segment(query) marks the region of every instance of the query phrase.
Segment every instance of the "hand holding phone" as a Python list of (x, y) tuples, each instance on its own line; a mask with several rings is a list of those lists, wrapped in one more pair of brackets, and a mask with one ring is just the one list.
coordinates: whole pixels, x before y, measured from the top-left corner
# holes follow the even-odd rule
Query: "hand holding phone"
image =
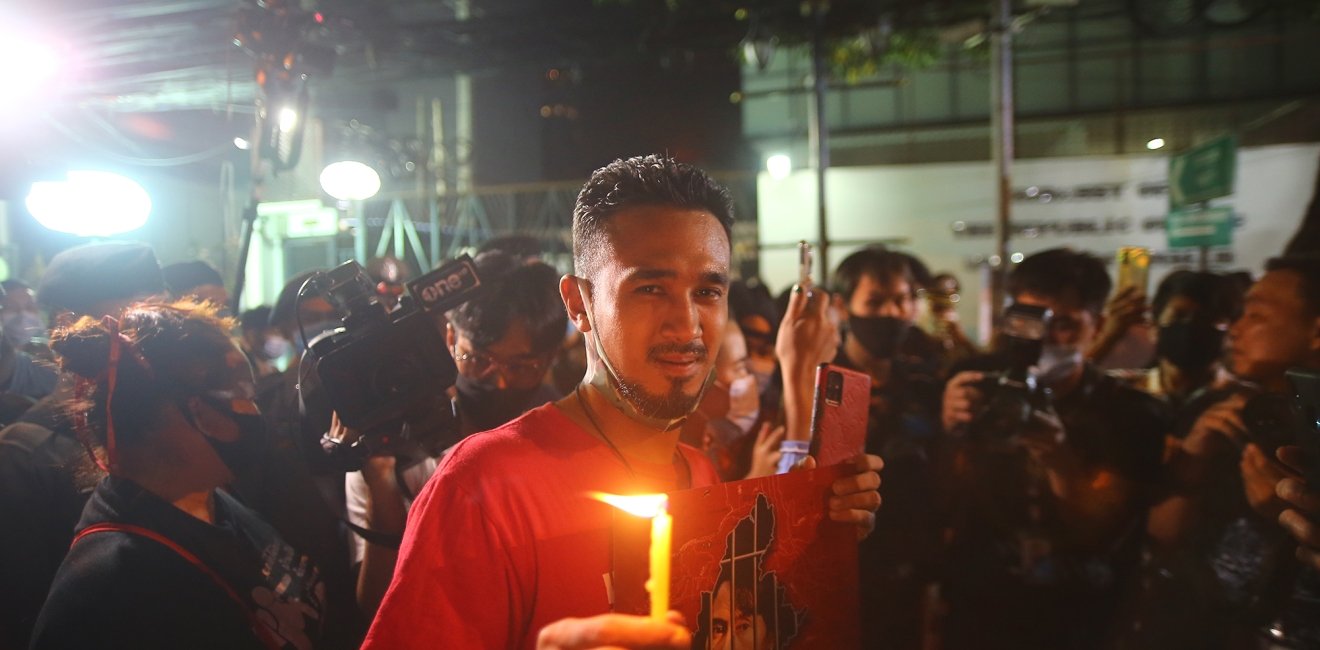
[(798, 284), (802, 291), (810, 294), (811, 290), (813, 286), (811, 276), (813, 261), (812, 245), (802, 239), (799, 243), (799, 275)]
[(1128, 246), (1117, 249), (1117, 280), (1116, 293), (1128, 287), (1135, 287), (1136, 292), (1143, 295), (1147, 293), (1150, 259), (1150, 250), (1143, 247)]

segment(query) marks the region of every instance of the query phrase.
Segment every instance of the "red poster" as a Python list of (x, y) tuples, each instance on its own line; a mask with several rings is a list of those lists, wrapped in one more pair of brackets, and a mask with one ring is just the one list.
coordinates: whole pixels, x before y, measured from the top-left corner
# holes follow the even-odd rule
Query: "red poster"
[[(819, 648), (842, 650), (859, 647), (857, 542), (855, 527), (830, 521), (827, 514), (830, 485), (842, 472), (838, 466), (730, 483), (670, 494), (669, 511), (673, 518), (673, 557), (670, 607), (683, 613), (694, 634), (693, 649), (777, 650)], [(615, 576), (616, 611), (646, 615), (650, 600), (644, 586), (648, 570), (649, 522), (623, 513), (616, 517)]]

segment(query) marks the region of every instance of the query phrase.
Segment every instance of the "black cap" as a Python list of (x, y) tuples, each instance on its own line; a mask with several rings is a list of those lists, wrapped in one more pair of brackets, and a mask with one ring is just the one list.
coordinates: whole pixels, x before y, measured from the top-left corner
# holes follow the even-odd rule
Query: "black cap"
[(172, 264), (162, 267), (161, 272), (166, 287), (173, 296), (182, 296), (187, 294), (197, 287), (208, 285), (218, 285), (223, 287), (224, 283), (218, 271), (204, 261), (197, 260)]
[(109, 300), (121, 300), (162, 293), (164, 286), (158, 261), (151, 247), (138, 242), (107, 242), (85, 245), (65, 250), (54, 257), (42, 278), (37, 291), (39, 303), (54, 311), (68, 310), (78, 314), (89, 314), (95, 304)]

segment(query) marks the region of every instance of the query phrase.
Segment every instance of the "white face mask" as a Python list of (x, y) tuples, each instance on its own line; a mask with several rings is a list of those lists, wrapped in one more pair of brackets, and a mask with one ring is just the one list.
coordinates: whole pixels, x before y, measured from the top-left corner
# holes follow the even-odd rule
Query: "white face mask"
[(730, 405), (727, 419), (736, 425), (744, 433), (750, 432), (759, 417), (759, 394), (756, 377), (750, 374), (731, 381), (729, 388), (729, 395)]
[(272, 360), (281, 359), (291, 351), (291, 343), (282, 336), (273, 335), (266, 338), (263, 344), (262, 349), (263, 356), (268, 360)]
[(1080, 346), (1067, 345), (1046, 344), (1036, 365), (1036, 376), (1039, 382), (1046, 386), (1053, 386), (1071, 377), (1074, 373), (1083, 363), (1083, 354)]

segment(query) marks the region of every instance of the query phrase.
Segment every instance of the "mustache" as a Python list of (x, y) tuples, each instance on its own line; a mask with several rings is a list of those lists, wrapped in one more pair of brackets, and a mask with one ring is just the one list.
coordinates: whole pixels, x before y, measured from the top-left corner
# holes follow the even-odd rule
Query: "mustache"
[(653, 360), (662, 355), (671, 354), (690, 354), (696, 357), (698, 361), (703, 361), (707, 359), (708, 355), (708, 350), (704, 343), (697, 341), (684, 344), (673, 343), (659, 344), (648, 349), (648, 358)]

